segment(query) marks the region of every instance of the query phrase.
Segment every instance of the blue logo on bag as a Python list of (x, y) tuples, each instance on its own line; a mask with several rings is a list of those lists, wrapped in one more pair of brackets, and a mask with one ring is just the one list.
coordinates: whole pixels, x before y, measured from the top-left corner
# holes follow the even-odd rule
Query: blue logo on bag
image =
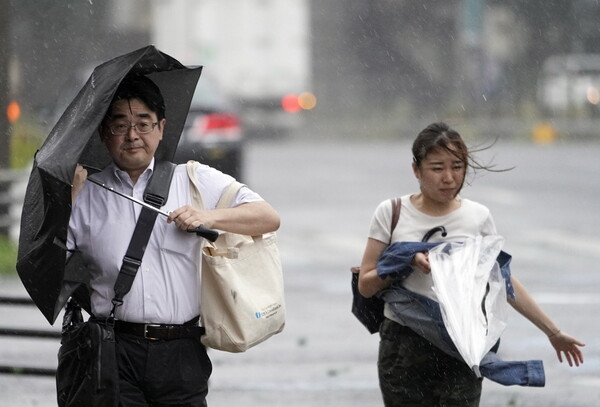
[(261, 318), (262, 315), (261, 312), (255, 312), (255, 315), (257, 319)]

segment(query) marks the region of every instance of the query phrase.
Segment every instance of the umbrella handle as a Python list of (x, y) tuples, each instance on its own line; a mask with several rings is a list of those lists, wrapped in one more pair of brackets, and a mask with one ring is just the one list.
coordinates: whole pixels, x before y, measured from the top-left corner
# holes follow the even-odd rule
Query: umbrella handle
[(422, 242), (427, 242), (436, 232), (440, 232), (442, 237), (446, 237), (448, 235), (444, 226), (437, 226), (428, 231), (422, 238)]
[(187, 232), (192, 233), (196, 233), (197, 235), (202, 237), (212, 242), (216, 241), (219, 235), (219, 232), (215, 230), (206, 228), (201, 225), (197, 227), (192, 229), (188, 229)]

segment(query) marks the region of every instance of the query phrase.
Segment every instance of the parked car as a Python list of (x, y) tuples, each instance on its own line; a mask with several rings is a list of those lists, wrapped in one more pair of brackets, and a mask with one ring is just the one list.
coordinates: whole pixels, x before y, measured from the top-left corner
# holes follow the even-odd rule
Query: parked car
[(220, 92), (215, 83), (202, 76), (199, 81), (193, 97), (188, 115), (174, 159), (175, 163), (184, 163), (190, 160), (195, 160), (218, 169), (223, 172), (228, 174), (239, 180), (243, 179), (243, 133), (240, 118), (234, 105)]

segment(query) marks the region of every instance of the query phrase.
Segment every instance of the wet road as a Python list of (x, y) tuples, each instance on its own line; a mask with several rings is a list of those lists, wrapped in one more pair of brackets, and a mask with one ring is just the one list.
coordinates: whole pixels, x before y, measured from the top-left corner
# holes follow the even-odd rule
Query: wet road
[[(228, 354), (211, 351), (214, 368), (208, 401), (211, 407), (242, 406), (381, 406), (376, 374), (377, 336), (369, 335), (350, 313), (349, 267), (359, 264), (371, 215), (380, 200), (416, 191), (416, 183), (410, 169), (409, 143), (311, 142), (301, 143), (291, 140), (278, 143), (258, 142), (249, 145), (246, 182), (279, 209), (283, 221), (279, 236), (286, 281), (288, 322), (284, 332), (245, 354)], [(491, 151), (479, 156), (485, 159), (493, 157), (498, 168), (517, 167), (507, 173), (479, 173), (461, 195), (485, 203), (491, 209), (500, 233), (507, 239), (505, 250), (513, 255), (513, 271), (560, 327), (586, 343), (584, 365), (578, 368), (561, 365), (544, 335), (515, 312), (511, 312), (509, 325), (503, 336), (501, 355), (508, 360), (543, 359), (546, 371), (546, 388), (503, 387), (485, 380), (481, 406), (548, 406), (591, 407), (600, 405), (600, 329), (596, 318), (600, 312), (598, 264), (600, 260), (600, 217), (597, 210), (600, 197), (600, 145), (579, 144), (538, 146), (526, 143), (508, 145), (500, 142)], [(52, 379), (0, 376), (0, 406), (54, 406), (54, 385)], [(57, 345), (51, 341), (22, 341), (15, 345), (3, 341), (0, 347), (1, 363), (23, 360), (47, 366), (54, 364)], [(0, 321), (45, 327), (47, 323), (36, 313), (14, 308), (0, 312)], [(12, 282), (3, 281), (2, 290), (12, 290)]]

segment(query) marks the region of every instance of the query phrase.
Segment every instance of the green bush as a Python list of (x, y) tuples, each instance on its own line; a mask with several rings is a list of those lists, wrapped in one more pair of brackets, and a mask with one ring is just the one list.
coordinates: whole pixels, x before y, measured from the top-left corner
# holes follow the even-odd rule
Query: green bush
[(45, 136), (43, 133), (43, 129), (32, 120), (25, 117), (23, 117), (12, 125), (12, 132), (10, 146), (11, 153), (10, 154), (10, 168), (26, 168), (32, 161), (35, 153), (41, 145)]
[(17, 245), (8, 238), (4, 236), (0, 236), (0, 274), (5, 275), (14, 274), (16, 271), (15, 267), (17, 259)]

